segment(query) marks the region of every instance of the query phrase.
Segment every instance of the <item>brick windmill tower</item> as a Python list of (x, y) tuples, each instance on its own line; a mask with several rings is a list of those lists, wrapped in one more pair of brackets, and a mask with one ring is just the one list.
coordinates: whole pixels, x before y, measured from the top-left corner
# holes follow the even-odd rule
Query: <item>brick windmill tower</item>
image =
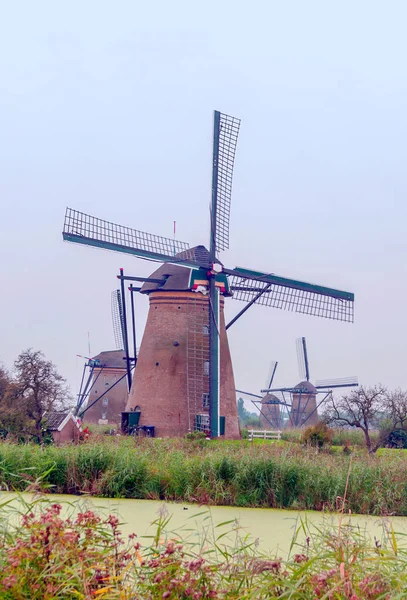
[[(210, 350), (209, 337), (210, 319), (209, 280), (206, 272), (166, 263), (154, 272), (141, 288), (140, 293), (149, 296), (149, 311), (126, 410), (140, 412), (139, 425), (153, 425), (157, 436), (171, 436), (182, 435), (195, 430), (210, 432)], [(240, 436), (239, 430), (233, 371), (225, 325), (224, 308), (224, 298), (231, 295), (226, 277), (219, 276), (215, 283), (220, 296), (219, 309), (219, 356), (220, 434), (228, 438), (236, 438)], [(195, 260), (209, 260), (209, 253), (202, 245), (188, 251)]]
[[(193, 426), (202, 429), (208, 428), (212, 437), (218, 437), (224, 431), (226, 437), (236, 437), (238, 431), (233, 376), (226, 331), (251, 305), (258, 304), (343, 321), (353, 321), (354, 294), (244, 268), (227, 268), (219, 261), (219, 252), (229, 248), (229, 225), (233, 170), (240, 120), (215, 111), (212, 164), (212, 186), (208, 251), (201, 246), (191, 247), (185, 243), (139, 231), (97, 218), (69, 208), (66, 212), (63, 234), (64, 240), (125, 253), (164, 264), (149, 278), (120, 276), (120, 278), (146, 282), (138, 291), (149, 296), (150, 310), (139, 354), (133, 384), (130, 371), (128, 349), (125, 345), (130, 395), (128, 406), (138, 413), (140, 422), (151, 419), (147, 426), (157, 427), (156, 435), (182, 434)], [(223, 314), (223, 301), (229, 295), (247, 304), (226, 326)]]

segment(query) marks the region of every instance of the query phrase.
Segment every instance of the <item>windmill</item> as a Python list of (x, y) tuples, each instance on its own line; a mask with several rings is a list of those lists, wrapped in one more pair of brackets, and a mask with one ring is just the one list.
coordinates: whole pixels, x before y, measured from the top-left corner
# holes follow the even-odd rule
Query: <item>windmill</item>
[(127, 369), (124, 376), (121, 371), (126, 368), (124, 350), (127, 333), (125, 326), (123, 303), (120, 290), (114, 290), (111, 294), (111, 310), (113, 330), (116, 351), (103, 351), (94, 358), (76, 355), (85, 359), (75, 411), (75, 415), (83, 419), (85, 415), (88, 422), (97, 422), (100, 415), (96, 415), (94, 405), (105, 405), (104, 413), (107, 413), (107, 394), (110, 398), (110, 408), (113, 403), (119, 406), (123, 401), (123, 395), (121, 391), (119, 400), (116, 395), (122, 387), (121, 382), (127, 375)]
[[(213, 144), (209, 250), (201, 246), (191, 247), (185, 243), (136, 230), (94, 217), (70, 208), (66, 212), (63, 233), (64, 240), (125, 253), (148, 260), (164, 263), (150, 278), (121, 278), (145, 281), (140, 292), (149, 295), (150, 309), (137, 363), (135, 378), (129, 398), (128, 409), (144, 401), (145, 419), (150, 418), (160, 422), (161, 434), (168, 435), (190, 430), (192, 420), (199, 427), (197, 416), (204, 417), (203, 421), (213, 437), (220, 436), (221, 415), (227, 418), (226, 433), (227, 437), (238, 437), (238, 431), (234, 381), (226, 330), (254, 304), (258, 304), (338, 320), (352, 322), (354, 297), (352, 293), (303, 282), (245, 268), (228, 268), (219, 261), (219, 253), (229, 248), (229, 228), (233, 170), (240, 120), (215, 110)], [(246, 302), (245, 306), (226, 327), (223, 313), (224, 297), (229, 297)], [(163, 364), (153, 358), (155, 352), (162, 358)], [(202, 413), (196, 413), (200, 404)], [(209, 406), (208, 421), (205, 413)]]
[[(289, 424), (293, 427), (299, 427), (305, 425), (312, 425), (318, 423), (318, 408), (332, 393), (333, 389), (358, 386), (358, 378), (355, 376), (337, 379), (317, 380), (314, 386), (310, 380), (310, 371), (308, 354), (306, 340), (305, 336), (296, 340), (296, 344), (299, 373), (301, 381), (295, 386), (291, 388), (277, 388), (273, 389), (271, 384), (261, 392), (268, 394), (281, 394), (285, 403), (286, 401), (285, 394), (288, 394), (287, 405), (292, 407), (289, 416)], [(316, 400), (319, 393), (321, 398)]]
[[(260, 424), (263, 429), (280, 429), (283, 425), (285, 421), (283, 414), (284, 410), (287, 414), (289, 406), (281, 396), (281, 394), (276, 394), (268, 392), (262, 395), (257, 394), (238, 389), (236, 389), (236, 392), (249, 399), (256, 407), (260, 414)], [(266, 383), (266, 389), (271, 389), (278, 365), (278, 361), (272, 361), (270, 366)]]

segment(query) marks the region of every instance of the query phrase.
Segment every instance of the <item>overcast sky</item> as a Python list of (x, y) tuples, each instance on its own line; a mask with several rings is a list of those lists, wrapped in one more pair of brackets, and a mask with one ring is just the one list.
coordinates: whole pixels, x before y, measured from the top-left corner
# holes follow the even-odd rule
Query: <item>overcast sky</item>
[[(21, 0), (2, 4), (0, 22), (0, 166), (1, 330), (0, 361), (10, 367), (20, 350), (34, 346), (52, 359), (76, 392), (82, 360), (75, 355), (88, 353), (88, 331), (92, 354), (114, 348), (109, 301), (119, 266), (134, 275), (149, 275), (151, 264), (126, 256), (62, 242), (61, 232), (66, 205), (138, 229), (170, 237), (176, 219), (178, 238), (191, 244), (208, 243), (212, 125), (212, 110), (216, 109), (242, 118), (235, 169), (231, 224), (231, 248), (220, 257), (229, 266), (247, 266), (356, 293), (356, 320), (354, 325), (303, 316), (264, 307), (254, 307), (229, 330), (237, 387), (257, 391), (264, 386), (270, 360), (279, 360), (275, 384), (292, 385), (298, 381), (295, 338), (307, 336), (312, 379), (358, 375), (361, 383), (406, 387), (406, 208), (407, 4), (402, 0), (327, 0), (164, 2), (71, 0), (67, 2)], [(137, 297), (137, 314), (140, 333), (147, 313), (148, 299)], [(243, 306), (229, 299), (226, 309), (229, 318)]]

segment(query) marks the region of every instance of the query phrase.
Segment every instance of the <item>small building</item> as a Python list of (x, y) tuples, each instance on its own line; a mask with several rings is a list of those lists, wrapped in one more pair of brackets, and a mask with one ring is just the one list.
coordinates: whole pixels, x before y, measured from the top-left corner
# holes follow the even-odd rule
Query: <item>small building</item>
[(92, 362), (96, 365), (93, 370), (92, 385), (90, 389), (87, 404), (85, 408), (85, 412), (82, 419), (85, 424), (91, 424), (112, 425), (120, 427), (121, 423), (121, 413), (125, 410), (128, 394), (126, 372), (126, 368), (125, 353), (121, 350), (102, 351), (98, 355), (92, 358)]
[(68, 443), (77, 441), (79, 438), (81, 430), (80, 424), (70, 411), (54, 411), (44, 416), (45, 427), (47, 432), (51, 433), (54, 443), (59, 445), (60, 444)]

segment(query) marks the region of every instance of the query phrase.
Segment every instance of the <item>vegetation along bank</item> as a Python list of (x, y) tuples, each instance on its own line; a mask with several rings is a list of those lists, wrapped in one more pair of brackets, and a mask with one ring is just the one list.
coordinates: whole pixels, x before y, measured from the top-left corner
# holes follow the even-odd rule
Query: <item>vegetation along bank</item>
[(370, 456), (362, 450), (347, 454), (343, 452), (319, 452), (315, 449), (285, 442), (278, 444), (256, 444), (249, 441), (228, 442), (119, 438), (106, 437), (83, 444), (60, 447), (4, 443), (0, 443), (0, 485), (2, 490), (16, 490), (39, 489), (55, 493), (82, 494), (116, 498), (156, 499), (247, 507), (269, 507), (295, 509), (336, 510), (342, 506), (347, 479), (349, 475), (345, 509), (355, 513), (381, 515), (407, 515), (407, 457), (403, 451), (393, 450), (377, 455)]

